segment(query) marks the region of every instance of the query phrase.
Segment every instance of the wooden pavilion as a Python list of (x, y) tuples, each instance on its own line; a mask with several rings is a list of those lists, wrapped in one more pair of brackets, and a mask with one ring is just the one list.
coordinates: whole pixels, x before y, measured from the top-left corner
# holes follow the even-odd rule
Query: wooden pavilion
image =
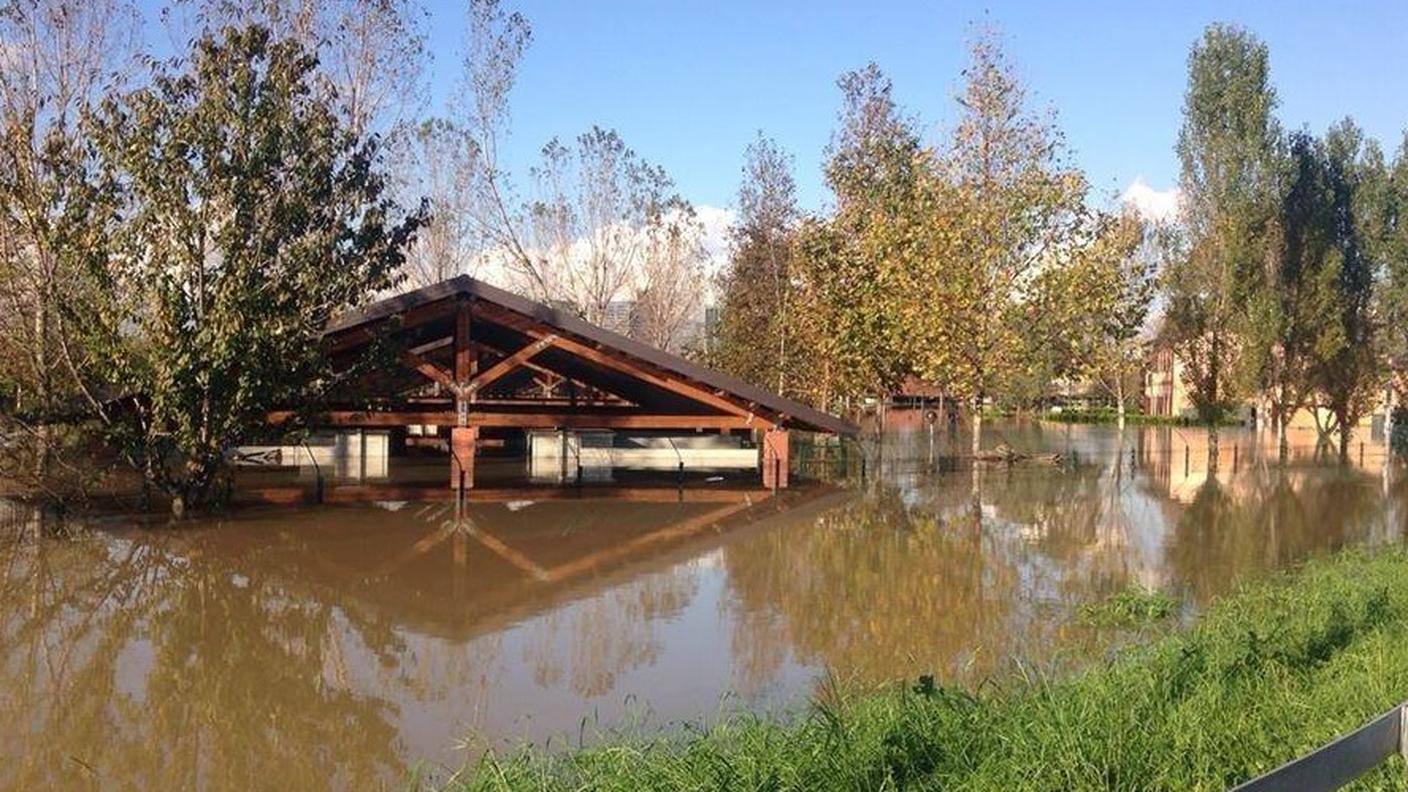
[[(482, 429), (518, 429), (755, 433), (760, 438), (758, 463), (765, 488), (784, 488), (788, 482), (789, 429), (853, 437), (857, 430), (852, 424), (685, 359), (593, 325), (568, 312), (526, 299), (464, 275), (374, 303), (335, 320), (325, 330), (323, 342), (336, 367), (348, 372), (347, 401), (311, 418), (314, 427), (448, 427), (450, 488), (473, 487), (476, 448)], [(289, 420), (291, 412), (271, 413), (271, 424)], [(396, 365), (367, 367), (366, 361), (395, 360)]]

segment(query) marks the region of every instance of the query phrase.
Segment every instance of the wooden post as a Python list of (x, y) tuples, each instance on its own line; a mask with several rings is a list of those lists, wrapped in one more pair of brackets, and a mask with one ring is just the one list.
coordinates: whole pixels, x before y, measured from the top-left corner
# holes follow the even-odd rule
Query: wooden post
[(455, 384), (462, 386), (474, 377), (477, 361), (477, 356), (472, 346), (470, 337), (471, 307), (469, 302), (460, 302), (457, 313), (454, 343), (455, 347)]
[(761, 448), (761, 460), (763, 487), (771, 490), (782, 489), (788, 487), (790, 454), (789, 433), (784, 429), (769, 429), (764, 432)]
[[(474, 395), (461, 392), (456, 394), (456, 424), (451, 430), (450, 453), (450, 488), (457, 492), (472, 488), (474, 483), (474, 457), (479, 427), (468, 425), (469, 403), (474, 400)], [(475, 375), (477, 367), (477, 357), (471, 343), (470, 335), (471, 307), (469, 302), (460, 302), (457, 310), (454, 342), (455, 362), (454, 378), (457, 388), (462, 389)]]
[(470, 490), (474, 485), (474, 460), (475, 448), (478, 435), (478, 427), (468, 426), (457, 426), (451, 428), (450, 452), (450, 488), (458, 492), (461, 486)]

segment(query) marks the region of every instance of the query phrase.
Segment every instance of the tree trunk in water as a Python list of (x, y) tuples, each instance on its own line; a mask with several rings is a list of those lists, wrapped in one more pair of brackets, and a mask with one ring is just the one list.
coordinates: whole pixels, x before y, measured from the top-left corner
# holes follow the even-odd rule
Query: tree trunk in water
[(976, 458), (982, 447), (981, 442), (982, 422), (981, 403), (974, 410), (972, 425), (971, 454)]
[(1384, 428), (1384, 441), (1387, 454), (1391, 457), (1394, 450), (1393, 446), (1394, 414), (1396, 407), (1396, 390), (1392, 381), (1390, 381), (1387, 392)]
[(1125, 429), (1126, 419), (1126, 410), (1123, 398), (1118, 399), (1117, 414), (1117, 428), (1121, 430)]
[(1278, 416), (1276, 420), (1276, 425), (1278, 452), (1278, 459), (1280, 463), (1284, 465), (1288, 460), (1289, 456), (1289, 446), (1287, 430), (1288, 417), (1284, 416)]
[(46, 340), (48, 323), (46, 297), (41, 291), (35, 313), (35, 360), (37, 376), (36, 403), (41, 422), (36, 428), (35, 436), (36, 448), (33, 472), (36, 486), (44, 488), (49, 474), (51, 451), (50, 427), (45, 422), (50, 406), (51, 396), (48, 370), (49, 364)]
[(1208, 439), (1208, 449), (1207, 468), (1209, 475), (1215, 474), (1218, 470), (1219, 456), (1219, 446), (1218, 427), (1215, 423), (1209, 426), (1207, 435)]
[(1337, 421), (1339, 425), (1339, 439), (1338, 447), (1340, 461), (1343, 463), (1349, 463), (1349, 446), (1352, 434), (1350, 423), (1346, 420), (1346, 416), (1342, 415), (1337, 415)]

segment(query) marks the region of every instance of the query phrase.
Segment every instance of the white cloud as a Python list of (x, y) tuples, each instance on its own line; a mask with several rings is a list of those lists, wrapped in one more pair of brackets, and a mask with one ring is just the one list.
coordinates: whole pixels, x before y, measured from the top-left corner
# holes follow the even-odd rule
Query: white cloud
[(736, 219), (736, 212), (731, 209), (701, 204), (695, 206), (696, 218), (702, 229), (701, 242), (706, 258), (705, 266), (707, 275), (711, 277), (721, 271), (728, 261), (730, 240), (730, 231)]
[(1157, 223), (1169, 223), (1176, 220), (1180, 204), (1180, 196), (1176, 186), (1163, 190), (1157, 190), (1152, 187), (1140, 176), (1119, 196), (1120, 204), (1132, 207), (1144, 218)]

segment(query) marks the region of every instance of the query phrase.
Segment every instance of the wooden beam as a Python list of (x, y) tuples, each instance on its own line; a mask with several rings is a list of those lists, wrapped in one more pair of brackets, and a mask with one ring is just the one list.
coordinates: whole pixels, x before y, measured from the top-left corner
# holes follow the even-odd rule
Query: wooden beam
[(655, 544), (685, 538), (708, 529), (715, 528), (717, 524), (734, 515), (755, 506), (752, 502), (744, 501), (729, 504), (701, 515), (681, 521), (675, 524), (637, 537), (631, 540), (577, 558), (572, 561), (554, 567), (547, 572), (545, 580), (555, 582), (569, 578), (603, 565), (629, 556)]
[(472, 394), (496, 381), (521, 365), (550, 345), (556, 339), (556, 335), (548, 335), (530, 344), (499, 361), (492, 366), (476, 375), (462, 386), (465, 393)]
[[(680, 490), (675, 487), (588, 487), (584, 489), (539, 486), (531, 487), (483, 489), (476, 488), (468, 491), (469, 501), (499, 503), (526, 500), (548, 501), (593, 499), (659, 503), (733, 503), (746, 501), (750, 503), (762, 501), (769, 493), (756, 487), (746, 488), (736, 486), (728, 488), (699, 487)], [(348, 484), (331, 486), (325, 494), (325, 502), (359, 502), (371, 500), (406, 500), (429, 501), (449, 498), (453, 494), (443, 485), (388, 484)], [(282, 486), (238, 488), (238, 497), (269, 503), (295, 503), (308, 500), (309, 494), (307, 487)]]
[(419, 355), (423, 355), (427, 353), (453, 344), (453, 336), (447, 336), (410, 348), (411, 352)]
[(413, 308), (401, 314), (397, 314), (366, 325), (355, 326), (334, 334), (325, 339), (325, 345), (328, 352), (333, 353), (374, 341), (381, 334), (374, 329), (390, 323), (396, 322), (395, 330), (405, 330), (442, 318), (454, 312), (458, 303), (451, 300), (445, 300)]
[(402, 364), (420, 373), (431, 380), (455, 392), (456, 384), (449, 372), (420, 355), (410, 351), (401, 351), (400, 358)]
[[(649, 429), (743, 429), (752, 426), (745, 417), (730, 415), (673, 415), (625, 411), (551, 409), (532, 412), (504, 412), (473, 409), (466, 414), (466, 425), (519, 428)], [(388, 427), (413, 425), (457, 426), (456, 411), (368, 411), (334, 410), (314, 416), (315, 424), (340, 427)], [(275, 425), (287, 422), (294, 414), (290, 411), (275, 411), (267, 414), (266, 421)]]
[(608, 413), (588, 411), (556, 411), (532, 413), (497, 413), (470, 411), (469, 420), (472, 425), (523, 428), (619, 429), (741, 429), (750, 427), (745, 418), (731, 415), (679, 415), (636, 413)]
[[(552, 386), (564, 383), (576, 383), (577, 387), (587, 389), (585, 385), (545, 366), (529, 361), (524, 361), (521, 365), (540, 374), (560, 380)], [(501, 356), (507, 357), (510, 353), (502, 349), (486, 343), (479, 342), (482, 347)], [(628, 399), (617, 394), (607, 394), (613, 397), (629, 403)]]
[[(745, 426), (768, 428), (773, 423), (756, 415), (752, 411), (714, 393), (678, 379), (648, 371), (641, 365), (624, 362), (590, 346), (562, 336), (555, 336), (552, 345), (602, 366), (635, 378), (714, 408), (749, 419)], [(537, 339), (541, 339), (553, 334), (540, 328), (531, 320), (495, 305), (483, 304), (480, 308), (484, 315), (521, 333)]]
[[(313, 416), (315, 424), (334, 426), (390, 427), (412, 425), (454, 426), (455, 416), (454, 411), (366, 411), (334, 410)], [(275, 425), (284, 424), (296, 414), (291, 411), (272, 411), (266, 415), (267, 423)]]

